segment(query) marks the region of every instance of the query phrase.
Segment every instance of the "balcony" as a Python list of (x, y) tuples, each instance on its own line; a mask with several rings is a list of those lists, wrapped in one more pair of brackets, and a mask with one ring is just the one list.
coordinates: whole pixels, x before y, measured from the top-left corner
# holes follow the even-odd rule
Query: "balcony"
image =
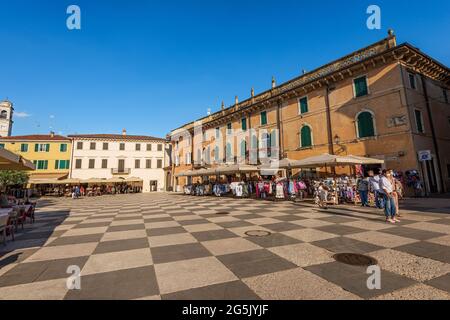
[(131, 170), (130, 168), (112, 168), (111, 171), (113, 175), (126, 175), (130, 174)]

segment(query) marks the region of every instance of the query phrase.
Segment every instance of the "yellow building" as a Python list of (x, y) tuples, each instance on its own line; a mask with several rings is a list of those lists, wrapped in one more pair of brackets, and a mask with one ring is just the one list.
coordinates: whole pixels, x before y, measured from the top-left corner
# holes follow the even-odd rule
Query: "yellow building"
[(71, 155), (71, 141), (69, 138), (51, 133), (48, 135), (31, 135), (4, 137), (0, 138), (0, 147), (17, 154), (33, 162), (36, 167), (35, 171), (30, 172), (30, 182), (41, 180), (56, 180), (66, 178), (69, 172)]

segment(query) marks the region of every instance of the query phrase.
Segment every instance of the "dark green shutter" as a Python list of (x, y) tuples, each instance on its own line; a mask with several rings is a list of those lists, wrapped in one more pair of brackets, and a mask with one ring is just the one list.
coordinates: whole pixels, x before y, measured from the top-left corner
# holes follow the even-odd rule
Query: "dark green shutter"
[(247, 130), (247, 120), (248, 119), (244, 118), (241, 120), (242, 124), (242, 130), (245, 131)]
[(55, 169), (57, 169), (58, 171), (59, 167), (59, 160), (55, 160)]
[(46, 145), (46, 149), (47, 151), (45, 152), (49, 152), (50, 150), (50, 144), (48, 144)]
[(307, 126), (303, 126), (301, 130), (301, 147), (303, 148), (310, 147), (312, 146), (311, 129)]
[(266, 111), (262, 112), (261, 113), (261, 125), (266, 125), (267, 123), (267, 115)]
[(241, 143), (241, 157), (245, 157), (246, 155), (246, 142), (244, 139)]
[(308, 102), (307, 97), (303, 97), (305, 98), (300, 99), (300, 110), (301, 114), (307, 113), (308, 111)]
[(422, 122), (422, 115), (421, 111), (417, 110), (415, 110), (415, 114), (416, 122), (417, 129), (419, 133), (423, 133), (424, 131), (423, 125)]
[(69, 169), (70, 167), (70, 160), (66, 160), (66, 168), (64, 169)]
[(358, 97), (364, 96), (368, 94), (367, 84), (365, 75), (364, 77), (361, 77), (354, 80), (355, 92), (355, 96)]
[(372, 114), (369, 112), (362, 112), (358, 117), (358, 126), (359, 138), (372, 137), (375, 135), (373, 120)]
[(35, 144), (35, 152), (38, 152), (39, 148), (39, 144)]

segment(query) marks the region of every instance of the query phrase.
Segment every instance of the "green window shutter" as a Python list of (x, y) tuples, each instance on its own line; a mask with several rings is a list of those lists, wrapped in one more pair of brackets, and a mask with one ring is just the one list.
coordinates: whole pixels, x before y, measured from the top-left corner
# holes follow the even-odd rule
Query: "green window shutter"
[(303, 114), (308, 112), (308, 102), (307, 97), (303, 97), (305, 98), (300, 99), (300, 113)]
[(247, 120), (248, 119), (244, 118), (241, 120), (242, 126), (242, 130), (245, 131), (247, 130)]
[(356, 97), (359, 97), (364, 96), (368, 94), (368, 91), (366, 77), (364, 76), (354, 80), (355, 94)]
[(49, 152), (50, 150), (50, 144), (46, 144), (46, 152)]
[(241, 143), (241, 157), (245, 157), (246, 155), (246, 142), (244, 139)]
[(66, 165), (65, 169), (69, 169), (70, 167), (70, 160), (66, 160)]
[(422, 120), (422, 115), (421, 111), (417, 110), (415, 110), (415, 112), (416, 126), (419, 133), (424, 133), (424, 130)]
[(261, 125), (266, 125), (267, 123), (267, 115), (266, 111), (262, 111), (264, 112), (261, 112)]
[(35, 152), (38, 152), (39, 150), (39, 144), (35, 144)]
[(374, 125), (373, 120), (372, 114), (369, 112), (362, 112), (358, 117), (358, 128), (359, 138), (372, 137), (375, 135)]
[(44, 163), (44, 169), (47, 170), (48, 168), (48, 160), (45, 160)]
[(67, 150), (67, 144), (61, 144), (60, 147), (60, 152), (66, 152)]
[(55, 160), (55, 169), (58, 169), (56, 170), (60, 169), (59, 166), (59, 160)]
[(311, 147), (312, 145), (311, 129), (307, 126), (303, 126), (301, 130), (301, 146), (302, 148)]

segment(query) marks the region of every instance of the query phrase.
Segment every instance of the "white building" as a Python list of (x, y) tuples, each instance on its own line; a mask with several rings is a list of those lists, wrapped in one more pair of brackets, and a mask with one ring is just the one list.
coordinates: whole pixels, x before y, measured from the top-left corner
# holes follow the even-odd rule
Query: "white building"
[(72, 139), (72, 158), (69, 177), (84, 180), (90, 179), (131, 178), (139, 178), (143, 180), (143, 192), (165, 191), (165, 177), (164, 168), (168, 163), (169, 160), (168, 151), (170, 147), (164, 139), (147, 136), (139, 136), (127, 135), (124, 129), (122, 135), (110, 134), (98, 134), (72, 135), (68, 136)]
[(0, 137), (7, 137), (11, 136), (13, 122), (12, 117), (13, 119), (13, 110), (14, 112), (13, 104), (9, 101), (5, 100), (7, 101), (4, 101), (0, 102)]

